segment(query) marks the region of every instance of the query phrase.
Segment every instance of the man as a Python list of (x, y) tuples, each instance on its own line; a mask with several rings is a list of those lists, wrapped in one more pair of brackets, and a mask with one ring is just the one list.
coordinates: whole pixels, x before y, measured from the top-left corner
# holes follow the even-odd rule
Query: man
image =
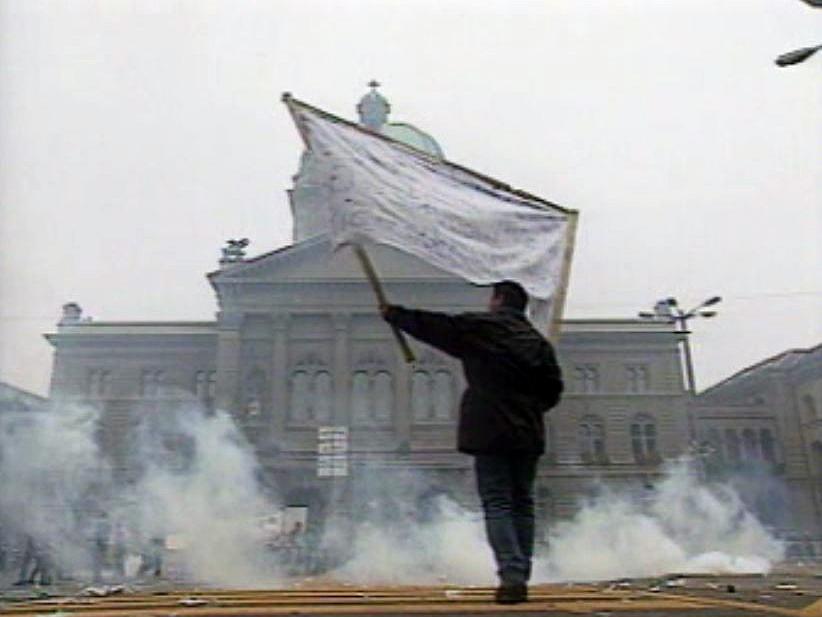
[(500, 582), (495, 598), (498, 603), (511, 604), (527, 601), (527, 583), (530, 578), (534, 539), (534, 515), (533, 488), (538, 458), (545, 450), (543, 414), (558, 403), (563, 387), (560, 370), (552, 346), (528, 321), (524, 313), (528, 295), (517, 282), (504, 281), (494, 285), (488, 312), (454, 315), (409, 309), (391, 305), (380, 307), (384, 320), (413, 336), (461, 360), (468, 385), (461, 402), (458, 430), (458, 450), (474, 456), (478, 490), (484, 513), (487, 536), (496, 560)]

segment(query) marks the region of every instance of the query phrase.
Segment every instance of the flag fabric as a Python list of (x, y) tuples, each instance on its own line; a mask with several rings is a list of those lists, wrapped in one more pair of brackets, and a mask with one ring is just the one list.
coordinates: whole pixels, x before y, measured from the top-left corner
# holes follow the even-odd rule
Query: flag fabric
[(389, 245), (414, 255), (435, 266), (477, 284), (488, 284), (503, 280), (513, 280), (520, 283), (532, 297), (541, 301), (536, 307), (543, 314), (541, 320), (555, 311), (557, 294), (565, 287), (576, 213), (509, 187), (501, 183), (378, 134), (298, 101), (286, 95), (284, 99), (308, 147), (313, 153), (321, 181), (328, 190), (332, 240), (335, 245), (358, 244), (369, 241)]

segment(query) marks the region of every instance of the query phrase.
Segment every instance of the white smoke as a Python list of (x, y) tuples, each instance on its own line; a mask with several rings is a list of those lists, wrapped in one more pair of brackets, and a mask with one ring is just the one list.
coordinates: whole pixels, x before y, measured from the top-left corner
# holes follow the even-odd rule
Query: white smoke
[[(281, 508), (260, 486), (258, 464), (253, 449), (227, 413), (206, 414), (192, 403), (161, 411), (139, 410), (140, 424), (130, 438), (133, 459), (141, 461), (140, 474), (127, 482), (113, 473), (97, 447), (98, 412), (90, 408), (63, 406), (44, 413), (4, 414), (0, 419), (0, 520), (4, 534), (28, 535), (49, 552), (57, 568), (82, 580), (90, 574), (94, 544), (94, 519), (105, 512), (112, 527), (119, 524), (128, 529), (127, 549), (132, 560), (158, 537), (169, 544), (166, 574), (178, 575), (189, 581), (228, 586), (273, 586), (284, 584), (286, 567), (279, 565), (263, 538), (262, 520)], [(553, 525), (548, 549), (535, 562), (533, 581), (594, 580), (694, 572), (737, 573), (766, 572), (782, 555), (782, 547), (744, 506), (737, 493), (727, 485), (703, 484), (685, 463), (672, 465), (663, 481), (645, 497), (606, 492), (584, 505), (573, 519)], [(330, 512), (331, 520), (312, 562), (328, 566), (338, 564), (331, 577), (360, 584), (493, 584), (496, 571), (480, 514), (440, 495), (419, 506), (437, 483), (425, 475), (388, 473), (354, 467), (349, 482), (365, 484), (352, 500), (362, 511)]]
[(266, 549), (261, 520), (278, 507), (265, 497), (257, 480), (258, 465), (253, 450), (228, 414), (219, 412), (208, 416), (191, 404), (178, 408), (175, 413), (146, 414), (141, 429), (141, 457), (149, 460), (142, 477), (133, 490), (133, 497), (139, 508), (139, 522), (144, 542), (152, 537), (174, 539), (176, 564), (182, 567), (181, 575), (199, 582), (232, 586), (267, 586), (277, 582), (275, 559)]
[(606, 492), (583, 507), (572, 520), (557, 524), (550, 532), (549, 553), (537, 562), (535, 580), (600, 580), (627, 577), (642, 577), (674, 573), (768, 573), (773, 563), (783, 558), (784, 548), (746, 508), (736, 492), (727, 485), (709, 485), (699, 482), (693, 469), (685, 462), (678, 462), (670, 467), (666, 476), (648, 499), (640, 500), (624, 495)]
[(59, 412), (39, 413), (30, 412), (6, 413), (0, 415), (0, 523), (5, 539), (29, 537), (36, 543), (38, 550), (49, 555), (58, 566), (64, 563), (79, 564), (79, 568), (86, 568), (90, 561), (87, 539), (89, 532), (87, 512), (101, 508), (100, 497), (106, 492), (110, 478), (109, 468), (100, 458), (95, 438), (100, 413), (93, 409), (77, 406), (67, 406)]
[(477, 514), (468, 512), (446, 497), (439, 497), (434, 504), (434, 512), (430, 520), (420, 523), (411, 519), (397, 520), (380, 524), (370, 521), (363, 522), (354, 529), (353, 557), (332, 575), (336, 578), (360, 584), (491, 584), (495, 580), (492, 554), (485, 539), (484, 528)]
[(30, 536), (40, 553), (47, 555), (55, 572), (89, 581), (101, 519), (107, 536), (110, 529), (125, 530), (121, 538), (127, 562), (160, 550), (166, 557), (163, 569), (198, 582), (230, 586), (273, 586), (281, 577), (264, 541), (261, 519), (278, 507), (265, 497), (257, 481), (258, 465), (252, 449), (227, 413), (206, 415), (193, 402), (153, 412), (141, 410), (141, 422), (129, 439), (132, 460), (140, 460), (142, 469), (137, 481), (126, 482), (114, 476), (98, 447), (99, 411), (89, 407), (62, 405), (45, 412), (0, 415), (0, 523), (5, 540), (14, 539), (22, 546)]
[[(672, 464), (656, 489), (639, 500), (636, 495), (606, 491), (583, 505), (571, 520), (556, 523), (549, 532), (549, 547), (536, 555), (532, 582), (583, 581), (656, 576), (674, 573), (701, 573), (732, 574), (767, 573), (775, 562), (783, 558), (783, 546), (751, 515), (731, 485), (701, 483), (693, 468), (685, 460)], [(381, 478), (376, 489), (391, 497), (383, 507), (392, 514), (385, 518), (368, 517), (347, 533), (353, 544), (351, 559), (333, 574), (335, 578), (362, 584), (427, 584), (438, 583), (488, 585), (495, 581), (493, 557), (487, 545), (482, 517), (441, 496), (434, 515), (420, 522), (393, 506), (398, 497), (413, 509), (420, 482), (393, 479), (393, 483)], [(538, 532), (547, 521), (536, 521)]]

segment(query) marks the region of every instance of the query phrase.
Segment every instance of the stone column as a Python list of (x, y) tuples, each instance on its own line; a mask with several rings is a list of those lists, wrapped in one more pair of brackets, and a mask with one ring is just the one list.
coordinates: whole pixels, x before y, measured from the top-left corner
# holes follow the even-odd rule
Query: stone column
[(217, 330), (217, 349), (216, 368), (217, 372), (216, 393), (216, 407), (236, 415), (240, 410), (236, 409), (240, 375), (240, 353), (241, 349), (240, 328), (242, 321), (242, 314), (221, 314), (218, 321)]
[[(395, 430), (395, 440), (398, 446), (405, 443), (410, 449), (412, 438), (412, 430), (413, 414), (410, 397), (412, 365), (404, 360), (398, 351), (396, 357), (395, 386), (395, 397), (393, 425)], [(389, 342), (393, 346), (393, 340)]]
[(274, 337), (271, 367), (271, 414), (269, 430), (272, 438), (276, 441), (285, 434), (285, 426), (289, 411), (288, 388), (289, 373), (288, 368), (288, 337), (289, 315), (285, 314), (274, 315), (273, 322)]
[(349, 340), (350, 314), (336, 313), (332, 317), (334, 336), (333, 369), (334, 391), (333, 423), (337, 425), (350, 425), (349, 395), (350, 369), (349, 362)]

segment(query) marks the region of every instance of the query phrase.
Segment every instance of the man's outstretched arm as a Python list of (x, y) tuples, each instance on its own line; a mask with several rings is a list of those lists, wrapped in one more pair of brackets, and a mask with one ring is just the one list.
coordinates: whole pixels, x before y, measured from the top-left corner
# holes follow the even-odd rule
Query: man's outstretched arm
[(465, 344), (463, 334), (463, 321), (461, 317), (438, 312), (409, 309), (396, 305), (381, 305), (380, 310), (383, 318), (390, 324), (409, 334), (413, 337), (455, 357), (461, 357), (465, 351)]

